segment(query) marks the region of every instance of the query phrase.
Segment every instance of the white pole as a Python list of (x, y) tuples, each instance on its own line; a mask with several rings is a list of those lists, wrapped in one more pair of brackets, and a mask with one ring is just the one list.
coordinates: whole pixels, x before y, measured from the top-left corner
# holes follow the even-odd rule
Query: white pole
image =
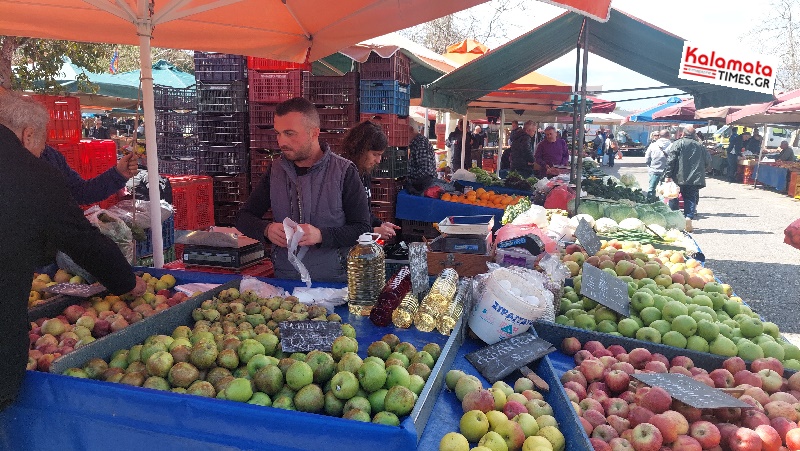
[[(467, 112), (463, 117), (462, 131), (461, 154), (461, 168), (466, 170), (464, 163), (465, 159), (465, 155), (468, 151), (466, 144), (466, 140), (468, 124), (467, 118), (468, 114)], [(471, 160), (471, 154), (470, 156), (470, 162)]]
[(153, 246), (153, 255), (154, 267), (159, 268), (163, 267), (164, 261), (160, 198), (160, 183), (158, 171), (158, 162), (156, 140), (155, 115), (151, 55), (151, 36), (153, 28), (148, 8), (149, 2), (139, 0), (139, 18), (137, 22), (137, 29), (139, 36), (141, 77), (143, 96), (143, 104), (145, 124), (145, 135), (150, 205), (151, 231)]
[(504, 125), (505, 123), (505, 110), (501, 108), (500, 127), (498, 145), (497, 159), (496, 164), (496, 173), (499, 175), (502, 157), (504, 150), (504, 146), (507, 138)]
[(429, 116), (429, 111), (427, 107), (426, 106), (425, 111), (424, 130), (425, 138), (429, 140), (429, 129), (430, 123)]

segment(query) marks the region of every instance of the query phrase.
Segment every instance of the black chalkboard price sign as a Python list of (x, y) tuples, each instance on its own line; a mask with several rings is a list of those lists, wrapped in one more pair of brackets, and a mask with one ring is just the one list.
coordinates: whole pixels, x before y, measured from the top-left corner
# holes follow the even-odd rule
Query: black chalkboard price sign
[(585, 219), (581, 218), (575, 233), (575, 236), (579, 241), (584, 250), (591, 256), (596, 255), (601, 248), (601, 242), (597, 235), (589, 224)]
[(625, 316), (630, 316), (630, 298), (627, 283), (617, 277), (595, 267), (585, 262), (582, 268), (582, 274), (580, 288), (580, 294), (589, 298)]
[(480, 349), (464, 356), (491, 384), (502, 379), (516, 370), (556, 350), (552, 344), (530, 333), (526, 332)]
[(317, 321), (312, 321), (285, 321), (279, 323), (281, 348), (283, 352), (287, 353), (298, 352), (307, 352), (312, 350), (331, 351), (333, 341), (338, 337), (342, 335), (341, 328), (341, 324), (337, 322)]
[(640, 373), (631, 376), (652, 387), (660, 387), (667, 391), (671, 397), (695, 408), (752, 408), (752, 406), (718, 389), (713, 388), (686, 375), (674, 373), (657, 373), (649, 374)]

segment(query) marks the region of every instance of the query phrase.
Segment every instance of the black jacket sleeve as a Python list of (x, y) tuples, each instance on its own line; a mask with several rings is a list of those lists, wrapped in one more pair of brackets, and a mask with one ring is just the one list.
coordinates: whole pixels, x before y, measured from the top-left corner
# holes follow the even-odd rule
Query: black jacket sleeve
[(251, 193), (248, 199), (238, 213), (236, 224), (236, 228), (248, 237), (266, 242), (265, 231), (271, 222), (262, 218), (271, 207), (270, 192), (270, 174), (268, 170), (263, 176)]
[(355, 165), (349, 165), (345, 175), (342, 196), (342, 204), (346, 219), (345, 225), (340, 227), (321, 227), (322, 241), (319, 246), (329, 248), (340, 248), (354, 245), (361, 234), (371, 232), (369, 205), (364, 187)]

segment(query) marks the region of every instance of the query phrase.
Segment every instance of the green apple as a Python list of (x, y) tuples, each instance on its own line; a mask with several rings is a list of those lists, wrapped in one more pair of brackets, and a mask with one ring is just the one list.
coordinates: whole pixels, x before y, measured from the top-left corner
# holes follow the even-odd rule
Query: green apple
[(672, 330), (672, 326), (668, 321), (661, 319), (654, 321), (648, 326), (657, 330), (662, 336), (668, 332)]
[(697, 329), (696, 334), (704, 339), (708, 342), (713, 341), (720, 333), (720, 328), (718, 324), (706, 319), (702, 319), (697, 322)]
[(637, 339), (654, 343), (661, 343), (661, 333), (655, 329), (651, 327), (643, 327), (636, 331), (635, 337)]
[(654, 302), (653, 295), (646, 291), (642, 290), (635, 292), (631, 297), (631, 307), (638, 312), (641, 312), (645, 308), (654, 306)]
[(610, 320), (604, 320), (597, 324), (596, 329), (598, 332), (607, 333), (617, 332), (617, 322)]
[(800, 348), (794, 345), (787, 342), (780, 343), (784, 346), (785, 359), (789, 360), (791, 359), (800, 361)]
[(543, 428), (550, 426), (557, 427), (558, 425), (557, 421), (554, 416), (545, 414), (540, 416), (536, 417), (537, 422), (541, 430)]
[(687, 344), (687, 338), (681, 333), (677, 331), (673, 330), (663, 335), (661, 339), (661, 343), (666, 345), (675, 347), (680, 348), (686, 348)]
[(688, 337), (686, 348), (692, 350), (700, 352), (709, 352), (709, 342), (704, 338), (698, 335), (693, 335), (695, 336)]
[(492, 431), (499, 425), (505, 421), (510, 421), (505, 414), (501, 411), (493, 410), (494, 411), (485, 412), (490, 425), (489, 429)]
[(465, 436), (461, 434), (454, 432), (449, 432), (443, 436), (440, 442), (439, 451), (469, 451), (470, 447), (469, 442)]
[(737, 355), (738, 351), (736, 344), (730, 339), (720, 334), (716, 339), (709, 343), (709, 349), (711, 353), (728, 357), (732, 357)]
[(724, 305), (727, 298), (724, 294), (720, 293), (707, 293), (707, 295), (712, 301), (712, 307), (714, 310), (718, 310), (722, 309)]
[(575, 327), (587, 330), (595, 330), (596, 326), (595, 319), (590, 315), (585, 313), (576, 316), (574, 320), (575, 322)]
[(685, 337), (691, 336), (695, 334), (697, 330), (697, 323), (693, 317), (686, 315), (680, 315), (672, 320), (672, 330), (681, 333)]
[[(732, 329), (728, 324), (722, 323), (714, 323), (718, 326), (719, 330), (719, 334), (729, 338), (732, 336)], [(710, 340), (709, 342), (713, 341), (714, 340)]]
[[(507, 396), (505, 391), (500, 388), (495, 388), (494, 386), (488, 389), (492, 394), (494, 398), (495, 402), (495, 410), (502, 410), (505, 405), (507, 401)], [(497, 381), (500, 382), (502, 381)]]
[(782, 346), (776, 342), (766, 342), (762, 343), (759, 343), (759, 345), (762, 349), (765, 357), (773, 357), (781, 361), (785, 359), (785, 352), (783, 346)]
[[(505, 441), (501, 435), (494, 431), (489, 431), (478, 442), (479, 446), (484, 446), (492, 451), (508, 451), (508, 446)], [(506, 421), (509, 421), (506, 417)]]
[(659, 294), (657, 294), (653, 296), (654, 302), (654, 307), (660, 310), (663, 310), (663, 308), (669, 300), (672, 300), (670, 298), (663, 296)]
[(609, 320), (615, 322), (616, 322), (617, 318), (617, 314), (611, 309), (607, 307), (603, 306), (598, 306), (595, 310), (594, 317), (595, 315), (595, 321), (598, 323), (605, 320)]
[(642, 309), (639, 313), (639, 315), (645, 325), (649, 326), (653, 321), (660, 320), (662, 316), (661, 311), (657, 308), (653, 306), (649, 306)]
[(565, 313), (565, 316), (569, 318), (570, 320), (574, 320), (576, 316), (587, 313), (584, 309), (573, 308)]
[(750, 361), (760, 358), (764, 358), (764, 353), (762, 348), (756, 344), (749, 340), (745, 339), (741, 339), (736, 343), (737, 349), (737, 355), (743, 359)]
[(571, 321), (567, 316), (563, 315), (560, 315), (555, 318), (555, 323), (561, 325), (566, 325)]
[(704, 306), (706, 306), (710, 308), (713, 308), (713, 303), (710, 297), (703, 295), (698, 294), (694, 296), (690, 299), (690, 303), (697, 305)]
[(753, 318), (743, 319), (740, 323), (740, 328), (742, 335), (746, 338), (753, 338), (758, 336), (762, 334), (764, 329), (762, 323), (759, 319)]
[(706, 313), (711, 316), (713, 321), (717, 321), (718, 320), (718, 316), (715, 310), (712, 308), (705, 306), (698, 306), (695, 311), (697, 312), (701, 312)]
[(463, 414), (460, 420), (460, 432), (470, 442), (478, 442), (489, 430), (489, 422), (485, 413), (479, 410), (472, 410)]
[(630, 318), (625, 318), (620, 320), (617, 326), (617, 329), (623, 336), (631, 338), (635, 336), (640, 327), (638, 323), (634, 319)]
[(708, 293), (714, 292), (719, 293), (723, 293), (724, 289), (721, 284), (720, 284), (716, 282), (708, 282), (703, 286), (703, 291), (707, 292)]
[(767, 334), (771, 336), (776, 339), (780, 338), (780, 332), (778, 327), (775, 323), (771, 322), (763, 322), (763, 333)]
[(633, 296), (637, 291), (639, 289), (638, 285), (634, 282), (629, 282), (627, 283), (628, 287), (628, 294), (629, 296)]
[(563, 435), (556, 426), (548, 426), (541, 429), (537, 435), (544, 437), (552, 444), (554, 451), (563, 451), (565, 448), (565, 439)]
[(532, 436), (527, 438), (523, 444), (522, 451), (553, 451), (553, 445), (545, 437), (539, 436)]
[(686, 303), (686, 295), (681, 289), (677, 288), (668, 288), (662, 291), (662, 295), (663, 295), (681, 303), (684, 304)]
[(531, 414), (527, 413), (522, 413), (515, 416), (512, 420), (520, 424), (524, 433), (526, 437), (535, 436), (538, 432), (540, 428), (538, 423), (535, 418)]
[(800, 371), (800, 360), (794, 359), (788, 359), (783, 362), (784, 368), (789, 369), (796, 371)]
[(706, 312), (697, 310), (689, 314), (696, 322), (702, 321), (700, 320), (714, 321), (712, 315)]
[(662, 318), (667, 321), (671, 322), (677, 317), (683, 315), (688, 315), (688, 310), (687, 306), (679, 301), (674, 300), (667, 302), (662, 311)]
[(582, 306), (584, 310), (590, 310), (598, 306), (599, 304), (595, 301), (589, 298), (584, 296), (581, 300)]
[(750, 340), (759, 345), (763, 343), (770, 342), (777, 342), (774, 338), (769, 335), (765, 334), (762, 333), (762, 334)]
[(732, 317), (741, 312), (742, 304), (734, 300), (726, 300), (724, 303), (723, 308), (728, 315)]

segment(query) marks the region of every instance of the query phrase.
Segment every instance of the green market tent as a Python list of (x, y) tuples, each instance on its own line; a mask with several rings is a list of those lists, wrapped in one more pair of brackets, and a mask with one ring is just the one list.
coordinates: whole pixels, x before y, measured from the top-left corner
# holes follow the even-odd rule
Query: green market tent
[[(445, 109), (464, 114), (470, 102), (496, 90), (574, 50), (579, 38), (584, 17), (575, 13), (567, 12), (475, 60), (470, 62), (423, 88), (422, 106)], [(604, 23), (588, 21), (587, 48), (590, 52), (672, 87), (677, 88), (692, 95), (698, 108), (715, 106), (747, 104), (772, 100), (771, 95), (680, 79), (678, 75), (684, 40), (632, 16), (612, 8), (609, 20)]]

